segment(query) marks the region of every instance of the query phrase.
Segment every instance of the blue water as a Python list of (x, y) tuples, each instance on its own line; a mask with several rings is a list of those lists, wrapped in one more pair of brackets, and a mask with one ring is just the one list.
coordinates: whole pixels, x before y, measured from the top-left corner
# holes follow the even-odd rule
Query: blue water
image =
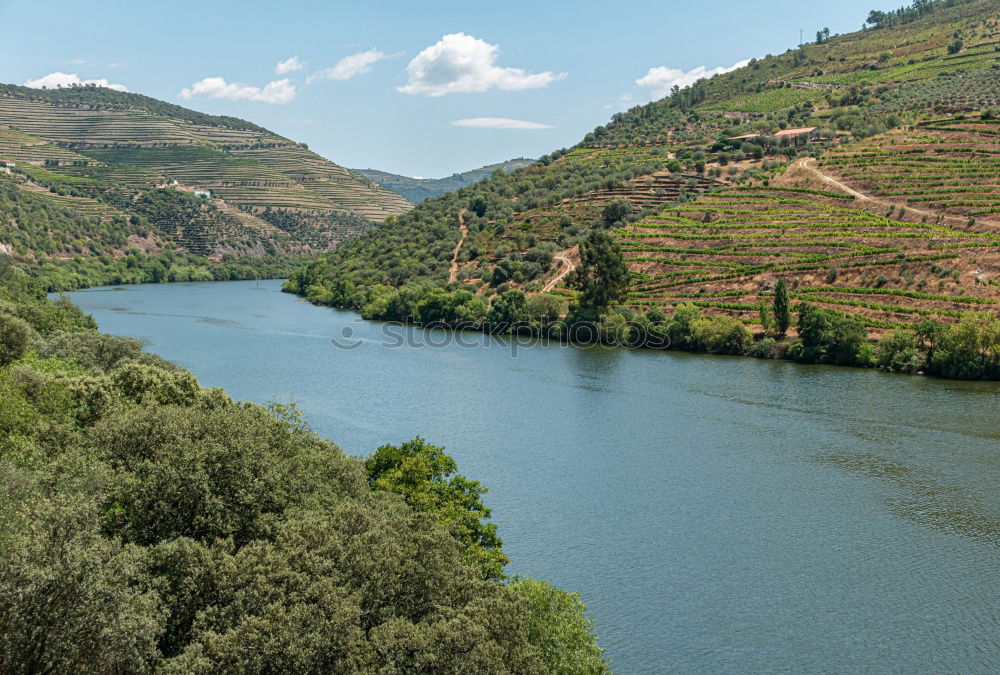
[(579, 592), (594, 617), (600, 639), (618, 672), (876, 671), (881, 672), (1000, 672), (1000, 588), (997, 571), (1000, 524), (1000, 386), (737, 358), (516, 343), (478, 335), (396, 328), (301, 302), (270, 281), (135, 286), (72, 292), (71, 299), (95, 316), (104, 332), (143, 338), (149, 349), (194, 371), (203, 385), (224, 387), (237, 399), (296, 401), (316, 430), (356, 456), (419, 435), (448, 448), (463, 473), (484, 483), (514, 573), (533, 576)]

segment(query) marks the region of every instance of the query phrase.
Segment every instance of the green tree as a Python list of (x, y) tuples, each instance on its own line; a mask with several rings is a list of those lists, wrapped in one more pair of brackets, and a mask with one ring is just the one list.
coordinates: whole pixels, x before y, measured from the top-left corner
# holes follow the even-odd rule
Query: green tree
[(605, 225), (612, 226), (616, 223), (622, 221), (632, 213), (634, 208), (631, 202), (625, 199), (616, 199), (606, 203), (602, 210), (602, 219)]
[(792, 322), (792, 316), (788, 291), (787, 286), (784, 279), (779, 279), (775, 288), (773, 304), (773, 308), (777, 332), (781, 337), (785, 336)]
[(578, 594), (561, 590), (546, 583), (529, 579), (515, 579), (509, 586), (510, 592), (527, 602), (530, 609), (528, 624), (529, 641), (540, 650), (542, 659), (550, 673), (581, 674), (602, 674), (611, 672), (609, 662), (603, 658), (603, 650), (598, 646), (591, 619), (586, 615), (586, 608)]
[(525, 312), (529, 319), (545, 324), (557, 321), (567, 310), (567, 301), (564, 297), (550, 293), (538, 293), (532, 295), (527, 298), (525, 308)]
[(771, 310), (762, 299), (758, 308), (759, 317), (763, 333), (766, 336), (770, 335), (774, 329), (774, 318)]
[(144, 672), (159, 658), (156, 642), (163, 630), (163, 608), (145, 573), (141, 550), (101, 536), (96, 506), (93, 500), (75, 495), (43, 500), (36, 496), (19, 505), (17, 519), (32, 525), (13, 533), (5, 526), (3, 550), (0, 560), (0, 671), (7, 673), (78, 672)]
[(995, 373), (1000, 364), (1000, 321), (987, 314), (968, 314), (959, 321), (946, 327), (940, 332), (937, 344), (932, 354), (931, 363), (934, 371), (948, 378), (961, 379), (975, 379)]
[(910, 373), (915, 373), (924, 367), (927, 360), (926, 355), (920, 348), (920, 338), (917, 333), (911, 330), (897, 329), (886, 334), (879, 340), (875, 352), (875, 362), (878, 367), (889, 372)]
[(799, 314), (797, 327), (801, 342), (794, 345), (788, 354), (796, 360), (808, 363), (827, 363), (837, 365), (869, 366), (873, 359), (870, 346), (867, 341), (867, 332), (863, 324), (856, 317), (832, 310), (822, 309), (808, 303), (801, 303), (798, 308)]
[(457, 472), (457, 465), (453, 458), (444, 453), (444, 448), (428, 444), (423, 438), (418, 437), (399, 446), (385, 445), (379, 448), (365, 463), (369, 483), (376, 489), (400, 494), (415, 509), (435, 515), (440, 522), (446, 526), (462, 548), (467, 561), (480, 570), (485, 579), (503, 579), (503, 568), (509, 561), (501, 550), (502, 542), (497, 535), (496, 525), (486, 523), (492, 513), (480, 500), (486, 489), (476, 481), (469, 480)]
[(581, 304), (587, 307), (604, 308), (615, 302), (624, 300), (628, 292), (630, 281), (628, 269), (620, 249), (606, 232), (592, 231), (580, 246), (581, 264), (573, 273), (572, 284), (581, 291)]
[(487, 318), (491, 331), (504, 333), (516, 329), (519, 324), (526, 319), (526, 295), (519, 289), (508, 289), (493, 298)]
[(0, 366), (4, 366), (20, 358), (24, 355), (33, 331), (30, 325), (22, 319), (11, 315), (0, 313)]

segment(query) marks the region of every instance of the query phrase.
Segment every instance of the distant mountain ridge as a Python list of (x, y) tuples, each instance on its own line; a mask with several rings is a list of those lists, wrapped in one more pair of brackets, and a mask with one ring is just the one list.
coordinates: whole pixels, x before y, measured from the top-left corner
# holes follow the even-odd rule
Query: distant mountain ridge
[(352, 169), (352, 171), (402, 196), (412, 203), (420, 203), (426, 199), (457, 190), (480, 181), (490, 176), (497, 170), (511, 172), (531, 165), (536, 160), (525, 158), (517, 158), (437, 179), (413, 178), (373, 169)]

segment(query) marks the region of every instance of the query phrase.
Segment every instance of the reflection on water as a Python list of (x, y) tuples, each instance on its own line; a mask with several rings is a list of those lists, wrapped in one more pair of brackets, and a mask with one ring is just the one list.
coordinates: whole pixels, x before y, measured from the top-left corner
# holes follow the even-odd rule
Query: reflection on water
[(861, 476), (884, 480), (899, 488), (903, 496), (886, 497), (884, 502), (893, 514), (915, 523), (935, 528), (946, 533), (972, 537), (1000, 548), (1000, 519), (995, 515), (964, 506), (968, 499), (958, 487), (946, 485), (940, 476), (935, 476), (926, 470), (909, 468), (899, 463), (874, 454), (858, 454), (854, 455), (831, 455), (816, 457), (821, 461)]
[[(71, 294), (109, 333), (149, 336), (156, 352), (193, 370), (205, 386), (223, 386), (238, 399), (297, 401), (316, 430), (356, 456), (420, 434), (453, 453), (464, 473), (484, 483), (514, 574), (530, 574), (579, 592), (592, 611), (601, 640), (620, 672), (939, 672), (1000, 672), (996, 603), (998, 524), (1000, 520), (1000, 383), (958, 382), (748, 359), (520, 343), (467, 333), (460, 344), (440, 331), (409, 330), (398, 348), (386, 348), (386, 325), (359, 321), (357, 315), (300, 303), (269, 281), (127, 287), (110, 299), (101, 289)], [(359, 347), (341, 350), (331, 342), (349, 328)]]

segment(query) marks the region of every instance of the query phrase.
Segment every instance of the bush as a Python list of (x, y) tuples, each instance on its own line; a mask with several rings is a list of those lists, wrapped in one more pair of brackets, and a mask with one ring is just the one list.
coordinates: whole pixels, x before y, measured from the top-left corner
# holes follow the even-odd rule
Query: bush
[(0, 313), (0, 366), (6, 365), (21, 358), (25, 353), (30, 340), (34, 332), (29, 324), (22, 319), (8, 314)]
[(777, 354), (776, 347), (776, 342), (773, 338), (765, 337), (757, 342), (750, 348), (749, 355), (755, 358), (766, 359), (775, 359)]
[(808, 303), (801, 303), (798, 308), (799, 315), (797, 326), (801, 342), (788, 352), (796, 360), (809, 363), (825, 363), (837, 365), (868, 366), (872, 361), (871, 348), (867, 341), (867, 332), (863, 324), (855, 317), (831, 310), (818, 308)]
[(692, 340), (697, 350), (715, 354), (738, 355), (745, 353), (752, 342), (752, 335), (747, 327), (737, 318), (720, 316), (700, 318), (692, 323)]
[(976, 379), (996, 373), (1000, 356), (1000, 321), (987, 315), (974, 315), (970, 314), (963, 317), (960, 321), (945, 328), (942, 332), (932, 354), (931, 363), (933, 370), (942, 376), (955, 379)]
[(926, 364), (926, 354), (920, 349), (920, 338), (913, 330), (897, 329), (883, 336), (875, 350), (875, 363), (878, 368), (889, 372), (913, 374), (923, 369)]

